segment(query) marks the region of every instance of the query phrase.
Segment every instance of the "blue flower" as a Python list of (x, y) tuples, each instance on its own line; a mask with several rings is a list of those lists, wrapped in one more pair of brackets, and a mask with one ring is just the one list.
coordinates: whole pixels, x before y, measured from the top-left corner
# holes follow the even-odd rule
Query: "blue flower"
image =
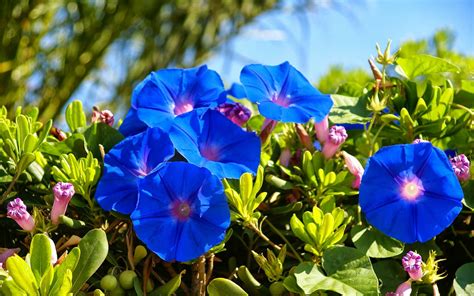
[(284, 122), (306, 123), (310, 118), (314, 118), (316, 122), (323, 120), (326, 115), (328, 115), (333, 103), (329, 95), (322, 94), (314, 87), (313, 87), (303, 75), (287, 62), (274, 66), (269, 66), (256, 64), (245, 66), (240, 75), (240, 79), (245, 88), (248, 100), (258, 104), (259, 111), (263, 116), (267, 118)]
[(369, 223), (386, 234), (406, 243), (421, 242), (428, 241), (441, 232), (452, 223), (462, 208), (463, 191), (444, 152), (428, 143), (396, 145), (382, 148), (372, 157), (368, 161), (360, 187), (360, 205)]
[(104, 171), (96, 190), (95, 197), (100, 206), (105, 210), (113, 210), (125, 214), (130, 214), (135, 208), (137, 202), (138, 188), (138, 184), (142, 178), (157, 169), (161, 163), (168, 160), (174, 156), (174, 148), (169, 138), (164, 132), (157, 128), (151, 128), (146, 131), (137, 135), (126, 138), (115, 146), (105, 155), (104, 164)]
[(164, 130), (167, 130), (176, 116), (186, 113), (194, 109), (201, 108), (212, 108), (225, 101), (226, 97), (226, 93), (221, 79), (217, 72), (210, 70), (205, 66), (187, 69), (165, 69), (153, 72), (146, 77), (134, 90), (132, 96), (131, 107), (119, 131), (126, 136), (135, 134), (144, 130), (144, 126), (155, 127), (159, 127)]
[(201, 114), (195, 111), (176, 118), (175, 123), (170, 130), (170, 137), (177, 151), (192, 164), (209, 169), (212, 173), (220, 178), (238, 178), (245, 172), (255, 173), (258, 167), (260, 160), (260, 152), (261, 144), (259, 139), (255, 133), (251, 132), (247, 132), (243, 130), (217, 111), (209, 110)]
[(140, 195), (137, 207), (131, 216), (137, 236), (154, 252), (165, 261), (171, 261), (176, 260), (182, 262), (194, 259), (205, 253), (224, 239), (226, 230), (230, 224), (230, 213), (223, 187), (219, 179), (211, 174), (207, 169), (198, 167), (188, 163), (173, 162), (166, 164), (154, 173), (143, 179), (140, 185)]

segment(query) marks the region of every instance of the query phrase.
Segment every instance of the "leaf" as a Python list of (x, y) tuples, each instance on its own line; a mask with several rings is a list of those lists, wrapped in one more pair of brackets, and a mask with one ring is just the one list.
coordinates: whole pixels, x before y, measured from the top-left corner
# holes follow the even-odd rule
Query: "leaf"
[(181, 278), (183, 273), (185, 272), (181, 272), (181, 273), (172, 278), (172, 279), (162, 286), (157, 288), (157, 289), (150, 293), (149, 296), (166, 296), (174, 294), (180, 286), (181, 284)]
[(400, 284), (406, 280), (408, 274), (404, 270), (399, 260), (392, 260), (384, 260), (376, 262), (373, 266), (375, 272), (377, 276), (381, 283), (381, 294), (384, 295), (388, 292), (395, 291)]
[(368, 257), (364, 254), (356, 249), (347, 247), (335, 247), (325, 251), (322, 261), (322, 265), (328, 276), (337, 280), (349, 286), (355, 290), (359, 291), (364, 295), (378, 295), (378, 281), (370, 261)]
[(44, 153), (57, 156), (66, 155), (72, 153), (77, 157), (87, 157), (87, 148), (85, 139), (82, 134), (73, 134), (63, 141), (55, 143), (47, 142), (40, 147), (40, 151)]
[(404, 244), (396, 239), (389, 237), (372, 227), (365, 227), (361, 225), (356, 225), (351, 229), (351, 234), (352, 240), (357, 248), (368, 256), (374, 258), (385, 258), (392, 257), (398, 255), (402, 253), (404, 249)]
[(81, 240), (78, 246), (80, 250), (80, 257), (76, 267), (73, 273), (72, 292), (76, 293), (82, 286), (95, 272), (101, 265), (107, 256), (108, 250), (108, 243), (106, 235), (104, 231), (100, 229), (93, 229), (86, 234)]
[(0, 291), (2, 294), (0, 295), (11, 296), (28, 296), (28, 294), (17, 285), (14, 280), (10, 277), (8, 277), (1, 283), (2, 285)]
[(397, 63), (399, 67), (397, 67), (397, 71), (400, 75), (404, 76), (409, 79), (412, 79), (418, 76), (439, 73), (447, 72), (451, 72), (455, 73), (459, 71), (459, 68), (455, 65), (451, 63), (446, 60), (436, 57), (423, 54), (418, 55), (414, 55), (407, 58), (398, 58)]
[(30, 153), (27, 153), (23, 154), (20, 160), (17, 165), (17, 172), (20, 173), (24, 172), (33, 161), (35, 161), (36, 157), (34, 154)]
[(474, 262), (470, 262), (472, 263), (467, 263), (463, 265), (456, 271), (454, 280), (453, 285), (456, 295), (474, 295)]
[(66, 257), (62, 262), (62, 263), (54, 267), (55, 271), (54, 276), (51, 292), (59, 291), (60, 287), (63, 286), (65, 280), (66, 271), (69, 270), (72, 272), (74, 271), (80, 257), (80, 250), (77, 246), (68, 253)]
[[(310, 294), (320, 290), (330, 290), (345, 295), (378, 295), (378, 280), (372, 268), (369, 258), (356, 249), (345, 247), (335, 247), (325, 251), (323, 258), (323, 266), (328, 276), (325, 276), (316, 264), (309, 262), (303, 262), (296, 267), (293, 276), (298, 287), (302, 290), (304, 294)], [(293, 280), (286, 278), (284, 284), (294, 290)]]
[(86, 141), (88, 149), (92, 152), (95, 157), (101, 159), (101, 156), (99, 148), (99, 144), (103, 146), (106, 153), (116, 144), (124, 138), (122, 134), (117, 130), (102, 122), (98, 122), (91, 125), (84, 133), (84, 137)]
[(207, 287), (207, 291), (209, 295), (210, 296), (232, 295), (235, 296), (248, 296), (248, 293), (247, 293), (239, 286), (233, 282), (227, 279), (223, 278), (216, 278), (211, 281)]
[(334, 103), (329, 115), (330, 121), (337, 124), (348, 123), (353, 123), (364, 124), (370, 120), (370, 111), (366, 107), (367, 102), (365, 97), (352, 97), (340, 95), (330, 95)]
[(10, 275), (13, 279), (18, 287), (23, 290), (29, 295), (31, 296), (35, 295), (39, 295), (38, 290), (38, 285), (34, 275), (30, 267), (22, 258), (17, 255), (15, 255), (8, 258), (6, 262), (7, 269)]
[(41, 279), (40, 283), (40, 287), (41, 295), (48, 295), (49, 292), (52, 285), (51, 285), (53, 280), (54, 272), (53, 266), (51, 264), (46, 271)]
[(76, 100), (69, 104), (66, 110), (66, 121), (72, 133), (73, 132), (74, 132), (78, 129), (85, 126), (86, 124), (86, 117), (84, 111), (83, 112), (82, 102), (78, 100)]
[(52, 268), (51, 259), (52, 252), (50, 239), (44, 234), (36, 234), (33, 238), (31, 243), (30, 252), (31, 256), (30, 263), (32, 271), (35, 277), (38, 284), (39, 284), (44, 274), (51, 268)]

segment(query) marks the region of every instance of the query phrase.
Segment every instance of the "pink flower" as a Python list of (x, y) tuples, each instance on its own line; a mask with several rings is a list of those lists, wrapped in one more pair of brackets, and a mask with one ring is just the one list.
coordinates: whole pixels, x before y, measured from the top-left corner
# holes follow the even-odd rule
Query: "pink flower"
[(332, 157), (337, 151), (343, 143), (344, 143), (348, 136), (344, 127), (342, 126), (332, 126), (329, 131), (328, 135), (324, 144), (322, 152), (324, 155), (326, 159), (328, 159)]
[(32, 216), (28, 213), (26, 205), (23, 202), (21, 198), (17, 198), (7, 204), (7, 216), (15, 220), (18, 225), (23, 229), (27, 231), (32, 231), (35, 227), (35, 222)]
[(415, 252), (411, 251), (409, 251), (402, 259), (402, 264), (404, 269), (409, 275), (412, 280), (419, 280), (423, 277), (422, 266), (422, 259), (420, 255)]
[(409, 281), (404, 282), (398, 286), (397, 290), (395, 291), (395, 295), (398, 296), (410, 296), (411, 294), (412, 289), (411, 286), (411, 280), (407, 280)]
[(417, 144), (426, 142), (430, 142), (428, 140), (424, 140), (419, 138), (417, 139), (416, 139), (411, 143), (413, 144)]
[(218, 106), (218, 111), (224, 115), (233, 122), (238, 125), (242, 127), (250, 118), (251, 116), (251, 111), (243, 105), (239, 103), (235, 102), (236, 103), (224, 103)]
[(326, 116), (323, 120), (314, 124), (315, 128), (315, 132), (318, 140), (322, 145), (326, 140), (327, 138), (329, 133), (329, 129), (328, 116)]
[(451, 164), (454, 171), (456, 175), (460, 181), (465, 181), (469, 180), (470, 176), (470, 163), (468, 159), (464, 154), (460, 154), (450, 159)]
[(290, 163), (290, 160), (292, 156), (291, 152), (289, 148), (284, 148), (281, 153), (279, 158), (280, 162), (280, 166), (281, 165), (285, 167), (288, 167)]
[(261, 128), (260, 137), (262, 144), (266, 142), (266, 141), (278, 123), (278, 121), (270, 119), (265, 119), (263, 124)]
[(302, 124), (295, 124), (296, 132), (300, 141), (306, 149), (310, 151), (314, 151), (313, 141), (312, 140), (308, 133)]
[(57, 140), (62, 141), (64, 141), (67, 137), (65, 133), (60, 129), (56, 127), (52, 127), (50, 131), (50, 134), (54, 136)]
[(355, 180), (353, 181), (352, 186), (353, 188), (358, 189), (360, 186), (361, 181), (363, 173), (364, 173), (364, 169), (358, 159), (348, 153), (342, 150), (342, 154), (344, 158), (346, 167), (348, 168), (349, 172), (355, 176)]
[(112, 126), (114, 123), (114, 116), (112, 112), (108, 110), (99, 111), (101, 110), (95, 106), (94, 105), (93, 109), (91, 121), (93, 123), (98, 122), (102, 122), (110, 126)]
[(75, 193), (74, 186), (70, 183), (59, 182), (53, 187), (54, 199), (53, 207), (51, 211), (51, 220), (56, 226), (59, 222), (59, 217), (65, 214), (69, 203), (71, 199)]

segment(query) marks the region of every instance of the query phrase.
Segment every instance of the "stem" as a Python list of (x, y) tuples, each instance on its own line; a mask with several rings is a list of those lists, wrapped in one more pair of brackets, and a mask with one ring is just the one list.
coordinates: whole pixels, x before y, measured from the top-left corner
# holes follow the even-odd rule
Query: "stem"
[(208, 266), (206, 276), (206, 285), (210, 280), (212, 276), (214, 264), (215, 253), (211, 253), (208, 258)]
[(0, 201), (0, 204), (4, 204), (3, 203), (9, 194), (13, 189), (14, 184), (15, 184), (18, 179), (20, 174), (17, 172), (14, 176), (11, 183), (9, 185), (7, 189), (3, 194)]
[(253, 231), (264, 240), (269, 244), (275, 249), (279, 251), (281, 250), (281, 247), (272, 242), (269, 238), (258, 229), (254, 224), (250, 223), (246, 226)]
[(454, 107), (465, 110), (466, 111), (472, 116), (474, 116), (474, 112), (468, 108), (460, 104), (455, 103), (451, 103), (451, 106)]
[(437, 284), (435, 283), (432, 285), (433, 289), (433, 296), (440, 296), (439, 290)]
[(303, 262), (304, 261), (302, 258), (294, 248), (292, 245), (278, 229), (267, 219), (265, 221), (276, 234), (281, 237), (286, 244), (290, 249), (298, 260), (299, 262)]
[(193, 265), (192, 270), (193, 268), (192, 289), (192, 295), (201, 296), (205, 296), (206, 276), (205, 266), (206, 264), (206, 259), (204, 255), (201, 255)]

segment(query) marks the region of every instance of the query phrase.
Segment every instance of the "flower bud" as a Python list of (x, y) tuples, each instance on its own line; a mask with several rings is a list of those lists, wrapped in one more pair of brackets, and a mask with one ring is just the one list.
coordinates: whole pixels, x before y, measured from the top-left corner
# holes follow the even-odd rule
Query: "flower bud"
[(397, 290), (395, 291), (395, 295), (398, 296), (410, 296), (411, 294), (412, 289), (411, 286), (411, 280), (406, 280), (408, 281), (404, 282), (398, 286)]
[(236, 103), (232, 102), (233, 103), (224, 103), (218, 106), (218, 111), (224, 115), (233, 122), (238, 125), (242, 127), (250, 118), (251, 116), (251, 111), (243, 105), (239, 103), (235, 102)]
[(329, 131), (329, 133), (325, 143), (324, 144), (322, 152), (326, 159), (328, 159), (332, 157), (337, 151), (343, 143), (344, 143), (348, 136), (344, 127), (342, 126), (332, 126)]
[(327, 138), (329, 133), (329, 129), (328, 116), (326, 116), (323, 120), (314, 124), (315, 128), (315, 132), (318, 140), (321, 144), (325, 142)]
[(35, 227), (35, 222), (33, 218), (29, 213), (26, 206), (23, 202), (21, 198), (15, 198), (14, 200), (8, 203), (7, 208), (7, 216), (12, 219), (15, 220), (18, 225), (23, 229), (31, 232)]
[(50, 243), (51, 249), (51, 257), (50, 261), (53, 266), (58, 260), (57, 254), (56, 247), (52, 239), (50, 238), (48, 238)]
[(20, 251), (20, 248), (16, 248), (14, 249), (5, 249), (0, 255), (0, 268), (3, 268), (4, 265), (5, 267), (6, 261), (10, 256), (12, 256)]
[(470, 163), (466, 156), (464, 154), (460, 154), (450, 159), (451, 164), (454, 171), (456, 175), (460, 181), (465, 181), (469, 180), (470, 176)]
[(65, 133), (60, 129), (56, 127), (52, 127), (50, 130), (50, 134), (54, 136), (57, 140), (62, 141), (64, 141), (67, 137)]
[(292, 156), (291, 151), (289, 148), (284, 148), (281, 153), (279, 158), (280, 162), (280, 166), (281, 165), (285, 167), (288, 167), (290, 163), (290, 160)]
[(98, 107), (94, 106), (93, 109), (91, 121), (93, 123), (98, 122), (102, 122), (110, 126), (112, 126), (114, 123), (114, 116), (112, 112), (108, 110), (99, 111), (101, 110)]
[(296, 132), (300, 141), (306, 149), (310, 151), (314, 151), (313, 141), (306, 130), (303, 125), (299, 124), (295, 124)]
[(261, 129), (260, 136), (260, 137), (262, 144), (265, 143), (268, 138), (278, 123), (279, 122), (271, 119), (265, 119)]
[(353, 181), (352, 186), (353, 188), (358, 189), (360, 186), (362, 176), (364, 172), (364, 169), (358, 159), (348, 153), (342, 150), (342, 154), (344, 158), (346, 167), (348, 168), (349, 172), (355, 176), (355, 180)]
[(402, 264), (404, 269), (409, 275), (411, 279), (416, 281), (421, 279), (423, 277), (422, 264), (422, 259), (420, 255), (415, 252), (411, 251), (409, 251), (402, 259)]
[(74, 186), (70, 183), (59, 182), (53, 187), (54, 199), (53, 207), (51, 211), (51, 219), (53, 224), (57, 225), (59, 222), (59, 217), (65, 214), (69, 203), (71, 199), (75, 193)]

